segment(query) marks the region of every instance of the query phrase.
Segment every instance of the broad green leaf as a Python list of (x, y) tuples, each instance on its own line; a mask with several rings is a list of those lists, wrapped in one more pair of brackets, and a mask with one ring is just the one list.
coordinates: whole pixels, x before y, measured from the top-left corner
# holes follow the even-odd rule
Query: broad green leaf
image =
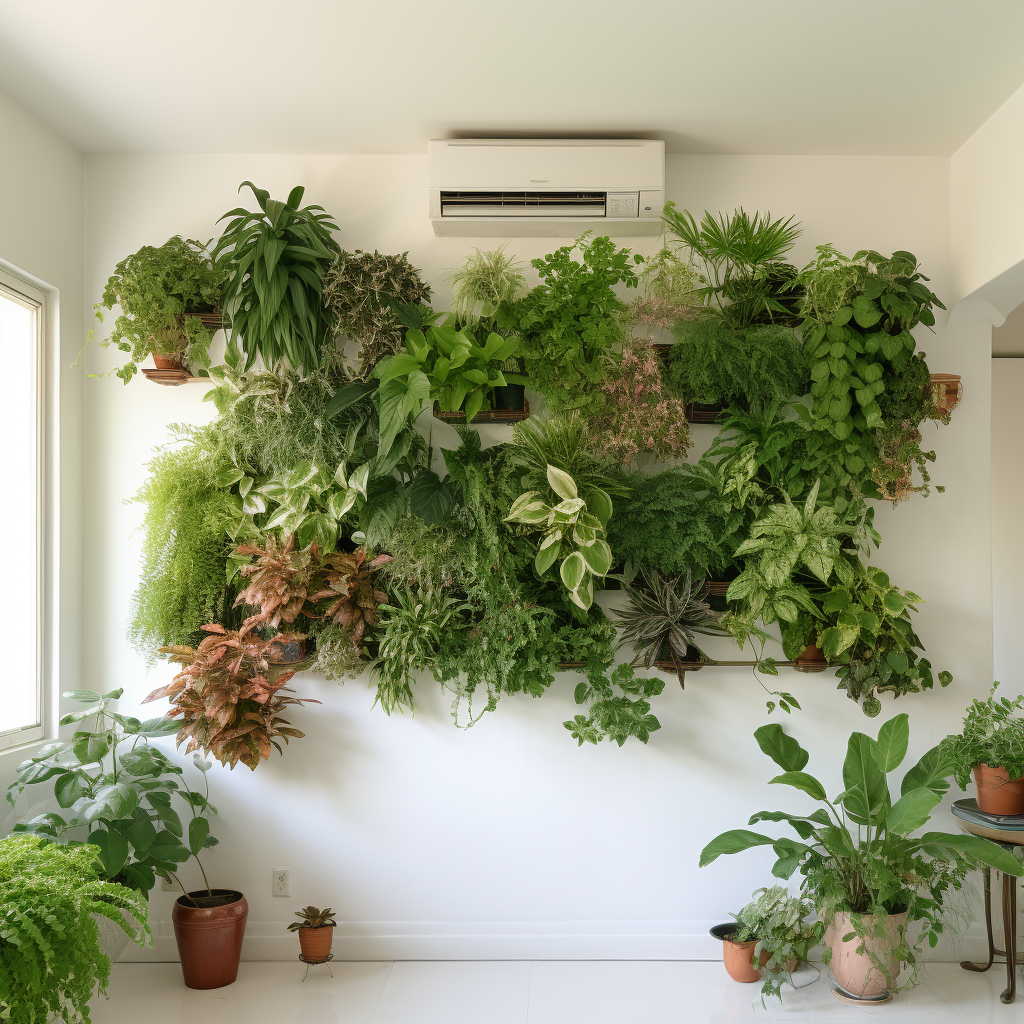
[(549, 464), (547, 468), (547, 477), (549, 484), (558, 496), (563, 499), (576, 499), (578, 495), (575, 482), (569, 474), (558, 468)]
[(889, 810), (889, 796), (885, 776), (878, 767), (877, 756), (873, 751), (876, 742), (862, 733), (854, 732), (849, 739), (847, 755), (843, 767), (843, 779), (846, 789), (842, 798), (843, 805), (852, 819), (860, 824), (877, 823)]
[(129, 848), (127, 839), (118, 832), (104, 829), (97, 829), (90, 833), (88, 842), (99, 848), (99, 858), (107, 878), (113, 878), (121, 871), (128, 856)]
[(208, 820), (202, 817), (194, 817), (189, 824), (189, 848), (193, 856), (202, 850), (209, 835), (210, 828)]
[(758, 846), (767, 845), (772, 846), (778, 841), (769, 837), (746, 830), (732, 830), (718, 836), (703, 849), (700, 855), (699, 866), (703, 867), (711, 863), (720, 856), (734, 854)]
[(543, 576), (554, 563), (561, 553), (561, 544), (556, 542), (544, 547), (539, 548), (535, 560), (535, 570), (538, 576)]
[(942, 833), (927, 833), (919, 839), (922, 851), (932, 856), (948, 859), (955, 859), (955, 854), (960, 853), (989, 865), (1006, 874), (1016, 876), (1024, 875), (1024, 865), (1007, 849), (981, 837), (970, 835), (957, 835)]
[(760, 727), (755, 731), (754, 736), (761, 750), (786, 772), (794, 772), (802, 770), (807, 764), (809, 756), (796, 739), (787, 735), (780, 724), (773, 724)]
[(582, 555), (578, 552), (571, 552), (563, 561), (560, 568), (560, 576), (565, 587), (570, 591), (576, 591), (587, 574), (587, 565)]
[(598, 519), (602, 525), (607, 525), (613, 513), (613, 505), (611, 497), (603, 490), (595, 487), (590, 489), (586, 494), (587, 509)]
[(940, 746), (937, 745), (925, 753), (914, 767), (909, 770), (902, 782), (901, 791), (903, 795), (920, 788), (926, 788), (941, 796), (949, 790), (948, 777), (952, 774), (953, 766), (940, 751)]
[(909, 739), (909, 715), (903, 713), (884, 723), (880, 728), (876, 744), (871, 751), (880, 770), (885, 774), (892, 772), (902, 763), (907, 751)]
[(890, 809), (886, 819), (886, 829), (890, 832), (905, 836), (926, 824), (934, 807), (941, 801), (941, 796), (925, 788), (920, 788), (904, 794)]
[(790, 771), (769, 780), (769, 784), (785, 784), (801, 790), (807, 793), (815, 799), (821, 801), (827, 801), (827, 795), (821, 783), (812, 776), (801, 771)]

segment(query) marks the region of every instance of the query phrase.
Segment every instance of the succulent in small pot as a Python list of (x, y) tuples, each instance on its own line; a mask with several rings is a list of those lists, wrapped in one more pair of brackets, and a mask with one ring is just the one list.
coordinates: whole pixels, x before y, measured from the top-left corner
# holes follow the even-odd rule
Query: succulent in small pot
[(1024, 716), (1020, 713), (1024, 704), (1024, 696), (996, 698), (996, 691), (1000, 683), (994, 682), (987, 699), (973, 701), (964, 715), (962, 732), (946, 737), (941, 747), (952, 765), (952, 774), (961, 789), (966, 790), (973, 774), (977, 787), (979, 809), (984, 812), (1000, 815), (1024, 814)]
[(334, 929), (337, 925), (334, 912), (329, 908), (322, 910), (310, 905), (295, 914), (301, 920), (288, 924), (288, 931), (298, 931), (302, 959), (311, 962), (321, 962), (329, 959)]

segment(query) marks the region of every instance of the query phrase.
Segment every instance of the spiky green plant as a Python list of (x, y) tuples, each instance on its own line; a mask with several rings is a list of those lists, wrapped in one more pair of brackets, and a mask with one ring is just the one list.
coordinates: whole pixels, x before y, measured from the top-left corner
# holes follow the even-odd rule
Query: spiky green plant
[(284, 203), (270, 198), (270, 193), (245, 180), (239, 188), (250, 187), (261, 210), (257, 214), (239, 206), (219, 219), (231, 219), (214, 248), (214, 257), (230, 274), (224, 289), (224, 309), (231, 322), (230, 339), (233, 345), (240, 340), (248, 369), (259, 354), (268, 370), (285, 360), (291, 367), (309, 372), (324, 361), (330, 319), (322, 304), (323, 278), (333, 255), (341, 250), (331, 233), (338, 226), (320, 205), (300, 207), (305, 187), (295, 186)]
[(453, 288), (453, 311), (459, 323), (472, 323), (482, 317), (492, 317), (502, 302), (513, 302), (521, 293), (525, 286), (526, 280), (520, 269), (521, 265), (504, 253), (507, 242), (495, 249), (487, 252), (476, 249), (467, 257), (462, 266), (448, 274)]
[(726, 636), (730, 633), (721, 621), (722, 616), (713, 610), (703, 598), (701, 582), (693, 579), (689, 573), (675, 579), (663, 577), (655, 569), (642, 572), (643, 586), (623, 585), (629, 601), (627, 609), (612, 611), (623, 628), (619, 646), (633, 645), (635, 653), (632, 665), (650, 668), (666, 647), (677, 672), (682, 672), (681, 663), (685, 660), (708, 660), (695, 642), (695, 635)]

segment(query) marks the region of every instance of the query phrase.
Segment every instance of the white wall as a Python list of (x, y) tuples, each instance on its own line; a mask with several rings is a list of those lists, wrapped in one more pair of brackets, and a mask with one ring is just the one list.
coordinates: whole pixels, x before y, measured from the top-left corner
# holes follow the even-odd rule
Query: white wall
[(1021, 569), (1024, 564), (1024, 535), (1020, 529), (1021, 511), (1024, 506), (1024, 450), (1020, 444), (1024, 431), (1024, 407), (1020, 401), (1024, 389), (1024, 358), (1001, 358), (993, 360), (991, 419), (992, 423), (993, 587), (994, 677), (1002, 682), (1001, 693), (1011, 696), (1024, 690), (1024, 678), (1019, 655), (1020, 624), (1024, 619), (1024, 596), (1020, 587)]
[[(59, 603), (47, 609), (49, 641), (46, 654), (56, 693), (78, 685), (81, 656), (81, 550), (82, 372), (70, 368), (83, 343), (83, 156), (7, 95), (0, 91), (0, 138), (3, 142), (0, 163), (0, 194), (3, 198), (3, 212), (0, 218), (0, 265), (49, 292), (49, 308), (56, 318), (48, 343), (49, 370), (48, 399), (55, 408), (55, 436), (60, 442), (51, 448), (50, 508), (47, 512), (47, 528), (51, 544)], [(0, 786), (6, 787), (23, 752), (0, 754)], [(8, 816), (0, 811), (0, 828)], [(18, 381), (7, 381), (7, 387), (18, 387)]]
[[(340, 910), (336, 951), (347, 956), (659, 956), (718, 955), (705, 930), (741, 906), (768, 877), (771, 853), (751, 852), (697, 871), (698, 852), (710, 838), (764, 808), (801, 809), (809, 798), (764, 784), (772, 767), (756, 748), (751, 732), (766, 721), (763, 692), (747, 670), (708, 670), (688, 676), (684, 693), (671, 680), (655, 708), (664, 728), (647, 745), (577, 749), (560, 723), (574, 714), (571, 674), (560, 678), (545, 698), (510, 697), (471, 731), (453, 729), (446, 697), (431, 682), (420, 683), (416, 717), (384, 717), (362, 679), (341, 687), (312, 675), (297, 680), (297, 692), (323, 701), (293, 714), (308, 736), (257, 769), (211, 772), (221, 845), (207, 855), (215, 883), (243, 889), (252, 905), (246, 952), (251, 959), (295, 954), (283, 924), (309, 901)], [(913, 758), (954, 728), (966, 703), (992, 681), (987, 329), (954, 327), (923, 339), (934, 369), (963, 373), (967, 393), (950, 426), (925, 435), (940, 454), (934, 475), (948, 490), (877, 514), (885, 541), (878, 558), (898, 584), (926, 596), (918, 627), (934, 664), (957, 676), (949, 690), (885, 701), (881, 719), (867, 721), (827, 675), (781, 677), (805, 707), (783, 723), (811, 752), (810, 767), (838, 792), (845, 740), (852, 730), (874, 731), (897, 710), (911, 712)], [(235, 188), (246, 177), (280, 196), (298, 182), (338, 218), (342, 246), (409, 252), (445, 301), (442, 268), (455, 266), (478, 240), (434, 238), (426, 218), (425, 159), (406, 156), (101, 157), (86, 160), (86, 307), (96, 299), (116, 261), (144, 244), (158, 244), (174, 233), (209, 238), (217, 216), (236, 204)], [(745, 208), (797, 215), (806, 228), (794, 258), (803, 264), (818, 243), (915, 251), (941, 297), (950, 295), (949, 164), (940, 158), (736, 157), (670, 157), (668, 195), (689, 210)], [(172, 421), (206, 422), (213, 412), (198, 384), (173, 389), (110, 379), (87, 381), (85, 407), (86, 536), (85, 685), (125, 687), (128, 710), (170, 674), (166, 667), (150, 673), (123, 638), (138, 570), (140, 507), (123, 503), (145, 479), (145, 461)], [(152, 912), (162, 930), (157, 955), (172, 955), (168, 920), (172, 894), (156, 892)], [(292, 899), (270, 898), (270, 868), (292, 867)], [(517, 239), (508, 248), (524, 260), (551, 250), (553, 240)], [(92, 370), (116, 366), (115, 355), (93, 350)]]

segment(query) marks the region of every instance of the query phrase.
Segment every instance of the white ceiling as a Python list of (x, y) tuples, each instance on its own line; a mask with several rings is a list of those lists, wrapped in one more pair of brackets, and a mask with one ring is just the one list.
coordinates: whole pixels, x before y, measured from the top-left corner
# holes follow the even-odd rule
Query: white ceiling
[(1024, 80), (1024, 0), (438, 0), (0, 0), (0, 86), (85, 152), (263, 152), (422, 153), (429, 137), (482, 134), (624, 134), (664, 138), (671, 153), (951, 154)]

